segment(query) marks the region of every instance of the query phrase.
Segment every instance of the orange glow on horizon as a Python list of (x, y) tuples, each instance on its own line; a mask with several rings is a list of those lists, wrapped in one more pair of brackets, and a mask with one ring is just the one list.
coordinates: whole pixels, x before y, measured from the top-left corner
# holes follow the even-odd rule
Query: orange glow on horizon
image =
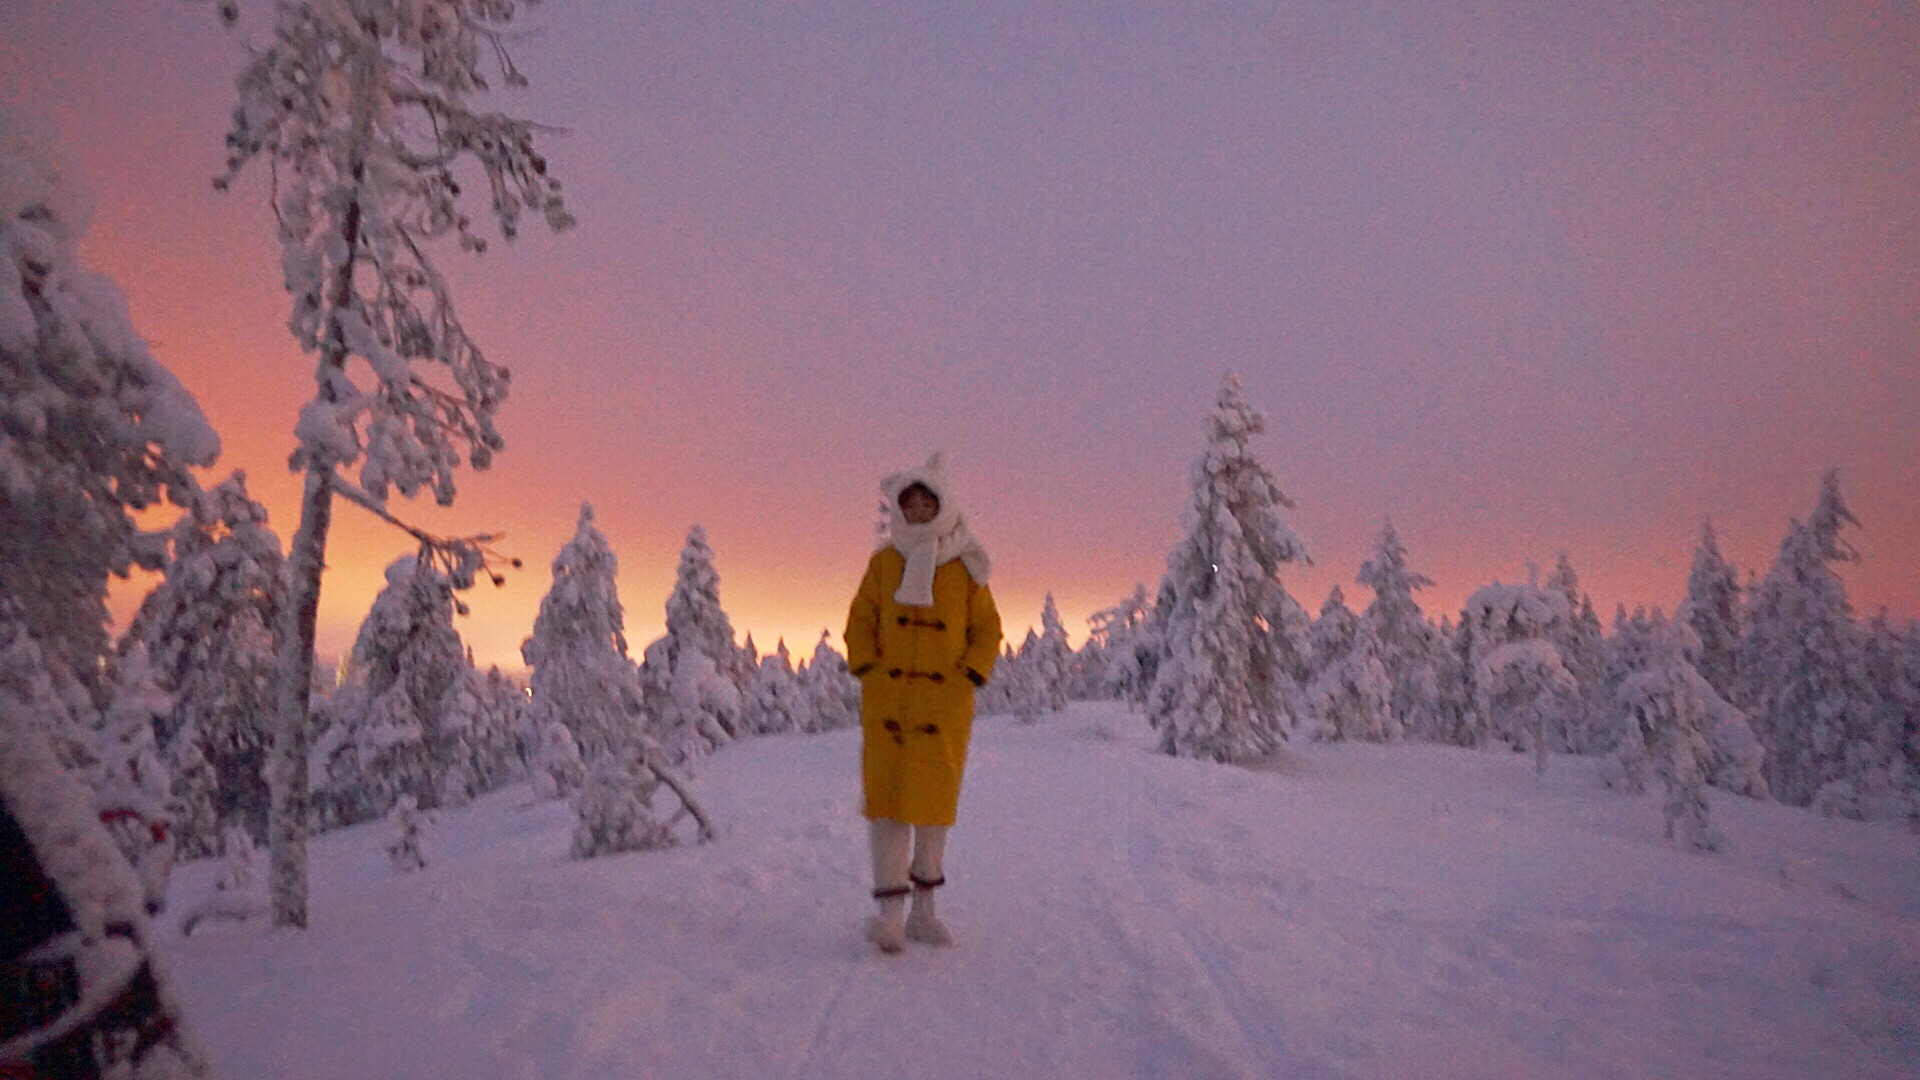
[[(558, 8), (518, 55), (536, 88), (514, 106), (569, 130), (546, 145), (582, 227), (557, 238), (533, 230), (479, 258), (435, 251), (469, 331), (515, 378), (499, 421), (508, 446), (488, 473), (462, 472), (453, 508), (395, 501), (394, 512), (440, 534), (498, 532), (525, 567), (465, 596), (473, 614), (456, 622), (479, 662), (517, 669), (556, 552), (589, 500), (618, 557), (631, 652), (657, 636), (686, 529), (707, 526), (732, 623), (765, 651), (781, 636), (800, 659), (826, 627), (835, 645), (870, 544), (874, 480), (939, 445), (952, 450), (1010, 639), (1019, 642), (1051, 589), (1075, 643), (1091, 613), (1157, 581), (1176, 538), (1206, 404), (1229, 366), (1271, 422), (1257, 451), (1300, 507), (1287, 515), (1315, 555), (1281, 580), (1310, 613), (1336, 583), (1357, 610), (1368, 594), (1351, 579), (1387, 515), (1434, 586), (1418, 597), (1430, 617), (1455, 614), (1472, 589), (1568, 552), (1599, 612), (1678, 601), (1703, 518), (1742, 572), (1765, 573), (1790, 519), (1808, 513), (1825, 466), (1841, 465), (1863, 561), (1841, 569), (1858, 614), (1920, 618), (1920, 456), (1913, 282), (1920, 246), (1913, 203), (1911, 11), (1837, 23), (1790, 6), (1735, 19), (1682, 9), (1665, 30), (1596, 35), (1586, 14), (1469, 19), (1437, 8), (1410, 22), (1356, 20), (1333, 4), (1325, 17), (1352, 48), (1305, 56), (1298, 41), (1230, 35), (1243, 64), (1198, 63), (1171, 44), (1214, 39), (1142, 32), (1130, 45), (1065, 18), (1021, 26), (968, 52), (907, 8), (859, 49), (823, 25), (828, 48), (766, 28), (632, 12), (581, 23)], [(81, 257), (126, 292), (134, 323), (199, 401), (225, 445), (211, 482), (240, 467), (284, 542), (297, 526), (298, 483), (284, 465), (313, 369), (292, 343), (264, 175), (212, 192), (242, 44), (208, 19), (137, 4), (107, 27), (25, 4), (0, 102), (45, 115), (99, 196)], [(341, 504), (329, 542), (318, 649), (338, 658), (409, 538)], [(937, 87), (846, 62), (905, 44), (946, 65)], [(1059, 81), (986, 78), (1042, 57), (1066, 60)], [(1147, 7), (1140, 26), (1222, 28), (1215, 19)], [(122, 626), (151, 579), (114, 583), (111, 609)], [(1117, 111), (1059, 109), (1062, 94)]]

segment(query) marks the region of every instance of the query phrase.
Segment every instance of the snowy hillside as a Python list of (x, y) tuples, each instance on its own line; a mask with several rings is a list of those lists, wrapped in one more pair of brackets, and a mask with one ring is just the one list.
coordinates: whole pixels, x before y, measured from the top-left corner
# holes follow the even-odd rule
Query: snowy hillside
[[(1730, 849), (1702, 856), (1663, 843), (1659, 802), (1602, 789), (1592, 760), (1555, 757), (1542, 778), (1526, 756), (1423, 745), (1295, 747), (1261, 770), (1154, 756), (1143, 722), (1113, 706), (1078, 705), (1031, 728), (997, 717), (980, 721), (941, 901), (959, 945), (884, 958), (858, 936), (869, 903), (864, 828), (857, 809), (857, 733), (752, 739), (726, 747), (701, 764), (697, 792), (724, 823), (715, 845), (578, 862), (567, 856), (573, 816), (517, 786), (445, 815), (429, 832), (429, 868), (402, 876), (389, 867), (383, 823), (328, 834), (313, 843), (313, 927), (301, 934), (241, 925), (164, 942), (196, 1024), (226, 1077), (402, 1078), (859, 1077), (1909, 1077), (1920, 1074), (1920, 838), (1714, 791), (1712, 811)], [(173, 913), (211, 888), (216, 866), (202, 862), (174, 875)]]

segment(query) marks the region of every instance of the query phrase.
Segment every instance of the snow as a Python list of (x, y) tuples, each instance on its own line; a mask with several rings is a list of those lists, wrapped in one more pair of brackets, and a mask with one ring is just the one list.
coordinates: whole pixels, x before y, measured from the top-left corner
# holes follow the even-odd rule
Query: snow
[[(163, 942), (192, 1014), (224, 1075), (472, 1077), (1532, 1076), (1912, 1077), (1920, 1062), (1920, 837), (1711, 791), (1727, 851), (1701, 856), (1662, 842), (1659, 802), (1602, 789), (1595, 760), (1555, 756), (1543, 776), (1521, 755), (1418, 744), (1300, 746), (1249, 769), (1155, 755), (1146, 722), (1114, 705), (1078, 705), (1043, 725), (981, 718), (940, 901), (959, 945), (883, 958), (859, 936), (869, 888), (854, 731), (738, 740), (703, 761), (694, 792), (724, 823), (716, 843), (583, 861), (568, 857), (573, 812), (518, 785), (444, 814), (432, 834), (435, 862), (406, 876), (391, 871), (379, 822), (314, 839), (312, 928), (296, 935), (222, 924)], [(211, 859), (178, 870), (171, 912), (190, 910), (220, 870)]]

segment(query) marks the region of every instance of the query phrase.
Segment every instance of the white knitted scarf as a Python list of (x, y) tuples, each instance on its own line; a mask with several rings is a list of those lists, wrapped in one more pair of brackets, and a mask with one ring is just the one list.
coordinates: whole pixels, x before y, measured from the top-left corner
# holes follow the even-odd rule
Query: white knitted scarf
[[(935, 452), (923, 467), (892, 474), (883, 479), (880, 487), (889, 507), (887, 542), (906, 558), (901, 582), (894, 595), (896, 602), (906, 606), (927, 607), (933, 604), (932, 582), (938, 566), (960, 558), (976, 583), (986, 583), (992, 564), (984, 548), (969, 529), (952, 496), (951, 486), (945, 475), (943, 452)], [(933, 520), (919, 525), (907, 523), (897, 503), (901, 492), (915, 484), (924, 485), (939, 499), (939, 511)]]

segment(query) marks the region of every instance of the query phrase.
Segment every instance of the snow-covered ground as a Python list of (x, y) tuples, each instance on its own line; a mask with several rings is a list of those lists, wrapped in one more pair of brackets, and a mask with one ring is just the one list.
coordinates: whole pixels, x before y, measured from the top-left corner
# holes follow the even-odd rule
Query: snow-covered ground
[[(696, 787), (725, 830), (714, 845), (580, 862), (568, 857), (571, 811), (516, 786), (442, 818), (430, 833), (430, 867), (404, 876), (389, 868), (382, 824), (332, 833), (313, 844), (314, 926), (301, 934), (241, 925), (164, 941), (197, 1028), (227, 1077), (449, 1078), (818, 1077), (1912, 1077), (1920, 1074), (1920, 838), (1715, 793), (1712, 811), (1730, 850), (1699, 856), (1664, 843), (1658, 802), (1602, 789), (1594, 762), (1556, 757), (1543, 777), (1524, 756), (1419, 745), (1297, 747), (1258, 770), (1169, 759), (1148, 753), (1143, 722), (1113, 706), (1081, 705), (1029, 728), (996, 716), (979, 722), (941, 903), (958, 946), (882, 957), (859, 937), (869, 884), (857, 789), (857, 733), (752, 739), (703, 762)], [(195, 863), (176, 874), (172, 912), (210, 888), (215, 866)]]

